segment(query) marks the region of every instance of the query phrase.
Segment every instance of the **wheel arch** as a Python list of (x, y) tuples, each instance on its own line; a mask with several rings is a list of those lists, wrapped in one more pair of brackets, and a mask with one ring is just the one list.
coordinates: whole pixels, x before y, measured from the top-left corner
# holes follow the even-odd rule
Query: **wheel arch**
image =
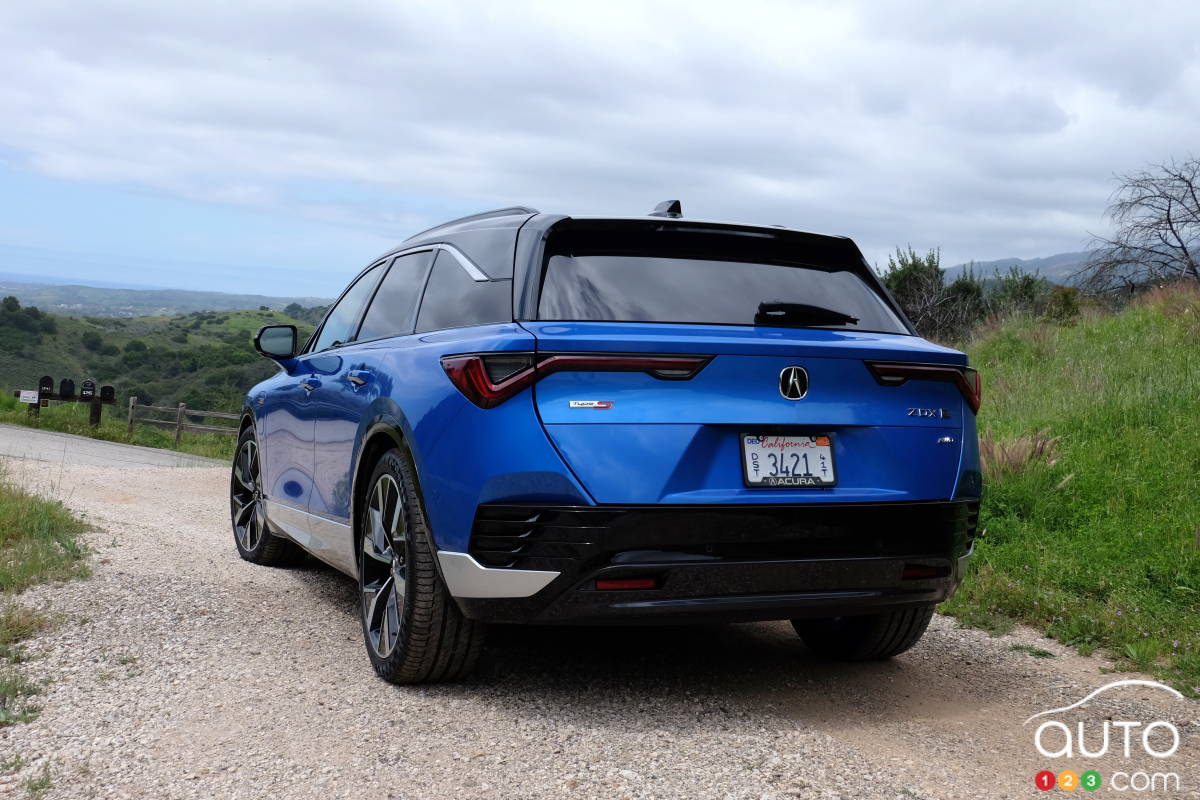
[[(350, 520), (356, 557), (360, 547), (358, 526), (359, 510), (365, 501), (369, 478), (380, 458), (385, 453), (393, 449), (401, 450), (409, 459), (413, 467), (412, 471), (416, 484), (413, 488), (423, 508), (427, 508), (424, 498), (416, 458), (398, 420), (386, 416), (367, 427), (353, 464), (352, 477)], [(436, 536), (430, 529), (430, 540), (436, 554), (438, 548)], [(434, 563), (440, 577), (442, 569), (438, 559), (434, 557)], [(426, 512), (424, 516), (426, 527), (431, 525)]]

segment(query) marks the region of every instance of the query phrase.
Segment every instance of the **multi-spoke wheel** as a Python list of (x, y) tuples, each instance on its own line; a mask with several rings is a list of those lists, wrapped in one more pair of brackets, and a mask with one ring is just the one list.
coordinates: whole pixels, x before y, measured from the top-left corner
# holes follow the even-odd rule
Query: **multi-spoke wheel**
[(395, 648), (405, 601), (406, 587), (405, 573), (406, 539), (403, 499), (395, 479), (386, 472), (377, 478), (368, 498), (362, 540), (361, 579), (363, 622), (369, 645), (380, 659), (386, 659)]
[(447, 591), (434, 564), (435, 551), (416, 489), (415, 472), (407, 455), (393, 449), (381, 456), (361, 498), (357, 520), (359, 576), (362, 626), (368, 654), (378, 675), (393, 683), (417, 683), (453, 680), (465, 675), (474, 665), (482, 645), (483, 626), (465, 617)]
[(261, 468), (258, 448), (253, 429), (248, 428), (240, 435), (232, 467), (230, 497), (232, 525), (236, 545), (240, 555), (245, 559), (262, 565), (277, 566), (295, 562), (303, 557), (302, 551), (291, 542), (272, 534), (268, 528), (261, 478)]

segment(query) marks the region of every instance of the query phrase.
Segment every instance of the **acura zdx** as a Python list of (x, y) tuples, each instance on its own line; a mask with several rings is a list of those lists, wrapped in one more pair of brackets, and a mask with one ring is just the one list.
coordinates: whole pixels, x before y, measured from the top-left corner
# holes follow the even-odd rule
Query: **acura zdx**
[(369, 264), (349, 285), (305, 344), (292, 326), (268, 326), (258, 333), (254, 346), (281, 369), (248, 392), (231, 479), (231, 510), (236, 549), (249, 562), (280, 566), (308, 553), (358, 580), (365, 648), (378, 675), (397, 684), (459, 679), (476, 663), (487, 623), (602, 623), (789, 620), (810, 650), (824, 657), (855, 660), (890, 658), (917, 643), (938, 604), (957, 588), (974, 538), (981, 488), (976, 422), (981, 381), (963, 353), (921, 339), (851, 240), (787, 229), (686, 219), (670, 200), (645, 217), (579, 217), (510, 208), (463, 218), (418, 234)]

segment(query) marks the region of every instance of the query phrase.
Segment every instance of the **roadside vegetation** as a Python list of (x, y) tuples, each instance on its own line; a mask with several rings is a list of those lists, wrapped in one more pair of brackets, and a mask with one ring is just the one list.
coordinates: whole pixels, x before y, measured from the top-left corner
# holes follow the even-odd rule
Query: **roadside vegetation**
[(86, 574), (86, 550), (79, 537), (88, 527), (71, 514), (60, 502), (31, 495), (17, 487), (0, 470), (0, 727), (28, 721), (37, 714), (36, 696), (41, 693), (41, 687), (27, 678), (19, 665), (27, 658), (21, 642), (46, 628), (50, 622), (44, 615), (19, 601), (20, 592), (37, 583), (75, 578)]
[(9, 396), (1, 396), (0, 401), (0, 423), (20, 425), (51, 431), (86, 436), (112, 442), (167, 449), (223, 460), (232, 460), (236, 442), (235, 437), (216, 434), (183, 432), (178, 448), (175, 444), (173, 431), (137, 424), (131, 436), (128, 431), (125, 406), (118, 404), (104, 409), (99, 428), (92, 428), (88, 423), (89, 408), (83, 404), (55, 404), (41, 410), (37, 417), (30, 416), (26, 405)]
[[(139, 424), (131, 435), (126, 425), (127, 397), (137, 396), (142, 405), (174, 406), (181, 401), (194, 410), (238, 412), (246, 389), (275, 372), (275, 366), (255, 353), (251, 339), (259, 327), (271, 324), (295, 324), (306, 338), (324, 311), (324, 307), (305, 308), (293, 303), (281, 312), (267, 309), (221, 312), (198, 312), (172, 317), (105, 318), (64, 316), (46, 313), (10, 297), (0, 299), (0, 423), (16, 424), (130, 444), (171, 449), (225, 460), (232, 457), (235, 443), (232, 437), (185, 432), (177, 449), (173, 432)], [(103, 407), (101, 427), (93, 430), (88, 424), (88, 408), (82, 404), (53, 404), (34, 417), (12, 396), (15, 389), (35, 389), (41, 375), (50, 375), (56, 383), (70, 377), (78, 390), (84, 378), (115, 386), (117, 403)]]
[(183, 316), (121, 318), (64, 316), (46, 313), (8, 296), (0, 301), (0, 394), (11, 395), (14, 389), (34, 389), (41, 375), (51, 375), (56, 387), (62, 378), (71, 378), (78, 388), (85, 378), (115, 386), (118, 405), (105, 411), (123, 415), (123, 402), (135, 394), (143, 404), (169, 406), (182, 402), (191, 408), (218, 411), (238, 411), (245, 389), (274, 373), (275, 367), (253, 350), (252, 337), (259, 327), (272, 324), (295, 324), (304, 338), (315, 327), (309, 320), (323, 308), (307, 309), (292, 304), (284, 313), (265, 309), (222, 312), (194, 312)]
[(1193, 281), (1145, 292), (1119, 313), (1086, 307), (1078, 316), (1057, 317), (1029, 310), (983, 325), (965, 346), (985, 380), (984, 405), (979, 419), (985, 468), (985, 492), (976, 557), (960, 593), (941, 609), (971, 625), (1002, 633), (1017, 622), (1030, 624), (1086, 654), (1101, 647), (1127, 667), (1149, 672), (1191, 694), (1200, 694), (1200, 440), (1195, 431), (1200, 407), (1200, 290)]

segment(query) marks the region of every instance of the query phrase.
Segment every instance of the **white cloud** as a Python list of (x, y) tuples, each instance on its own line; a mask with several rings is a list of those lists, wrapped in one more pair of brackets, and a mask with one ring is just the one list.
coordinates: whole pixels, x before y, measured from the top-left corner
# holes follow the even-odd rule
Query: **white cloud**
[[(193, 199), (263, 208), (399, 238), (455, 209), (522, 202), (551, 210), (639, 213), (666, 197), (680, 197), (690, 215), (764, 222), (855, 236), (873, 261), (894, 245), (942, 246), (946, 260), (1040, 255), (1079, 247), (1099, 227), (1112, 173), (1190, 151), (1200, 113), (1200, 8), (1181, 4), (771, 3), (544, 4), (307, 2), (169, 3), (129, 2), (7, 4), (0, 12), (0, 145), (20, 164), (58, 177), (139, 185)], [(371, 202), (347, 201), (344, 186), (359, 186)]]

